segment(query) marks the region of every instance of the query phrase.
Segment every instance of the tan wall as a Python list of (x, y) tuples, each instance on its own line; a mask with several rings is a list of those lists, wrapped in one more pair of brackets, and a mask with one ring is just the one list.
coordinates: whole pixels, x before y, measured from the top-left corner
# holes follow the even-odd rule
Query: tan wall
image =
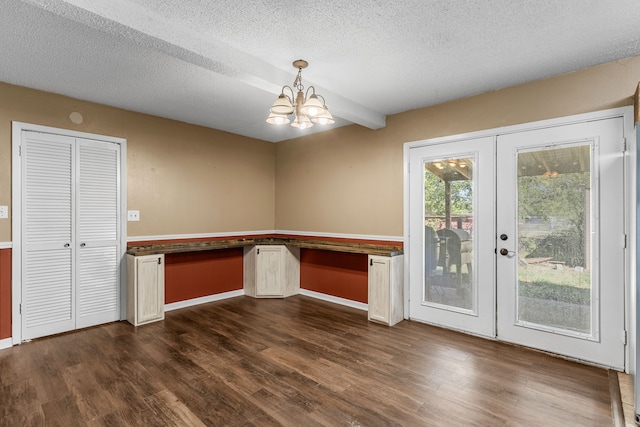
[[(201, 127), (100, 105), (53, 94), (0, 83), (0, 205), (11, 205), (11, 121), (17, 121), (118, 137), (127, 138), (127, 208), (141, 210), (141, 221), (128, 223), (128, 236), (143, 236), (261, 230), (273, 230), (275, 219), (274, 199), (275, 191), (275, 148), (274, 144)], [(11, 219), (0, 219), (0, 242), (11, 240)], [(68, 115), (74, 111), (82, 113), (85, 121), (80, 125), (72, 124)]]
[(407, 142), (492, 128), (630, 105), (640, 77), (640, 57), (634, 57), (576, 72), (430, 107), (414, 110), (388, 117), (386, 128), (374, 131), (355, 125), (276, 144), (276, 229), (319, 232), (392, 236), (403, 236), (403, 144)]
[[(628, 105), (640, 79), (640, 57), (634, 57), (577, 72), (388, 117), (386, 128), (374, 132), (355, 125), (276, 144), (82, 101), (57, 95), (0, 83), (0, 205), (11, 205), (11, 120), (126, 138), (128, 142), (127, 170), (128, 208), (141, 210), (141, 222), (128, 224), (128, 235), (133, 236), (226, 232), (270, 229), (389, 236), (401, 236), (403, 232), (403, 142), (461, 133)], [(11, 240), (11, 221), (0, 219), (0, 242)], [(77, 110), (85, 116), (83, 125), (71, 124), (68, 114)]]

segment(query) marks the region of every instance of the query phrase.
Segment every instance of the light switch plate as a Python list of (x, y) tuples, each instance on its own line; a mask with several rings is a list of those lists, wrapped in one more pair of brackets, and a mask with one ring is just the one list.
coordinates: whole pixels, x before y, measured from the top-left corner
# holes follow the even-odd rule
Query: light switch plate
[(128, 221), (140, 221), (140, 211), (138, 210), (128, 210)]
[(8, 218), (8, 206), (0, 206), (0, 219), (3, 219)]

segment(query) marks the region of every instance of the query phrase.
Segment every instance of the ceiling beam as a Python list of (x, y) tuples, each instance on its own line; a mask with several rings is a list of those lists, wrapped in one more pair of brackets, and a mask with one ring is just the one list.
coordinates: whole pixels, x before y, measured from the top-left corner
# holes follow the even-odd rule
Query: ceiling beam
[[(233, 47), (220, 40), (209, 37), (205, 38), (198, 31), (170, 20), (141, 6), (125, 0), (21, 0), (62, 17), (145, 47), (162, 52), (173, 57), (278, 96), (284, 84), (289, 84), (295, 77), (295, 72), (290, 70), (288, 72)], [(330, 110), (333, 115), (371, 129), (385, 128), (386, 119), (384, 115), (319, 86), (314, 85), (318, 91), (330, 101)]]

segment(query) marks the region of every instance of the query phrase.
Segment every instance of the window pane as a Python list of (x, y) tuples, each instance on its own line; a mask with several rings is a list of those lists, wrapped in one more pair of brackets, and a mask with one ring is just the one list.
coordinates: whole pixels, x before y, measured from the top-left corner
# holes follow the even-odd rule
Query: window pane
[(473, 278), (473, 201), (473, 181), (474, 157), (464, 157), (425, 162), (424, 176), (425, 202), (424, 210), (425, 226), (425, 283), (424, 302), (467, 310), (475, 310), (475, 284)]
[(518, 320), (556, 329), (588, 334), (592, 334), (591, 221), (591, 162), (589, 145), (522, 152), (518, 155)]

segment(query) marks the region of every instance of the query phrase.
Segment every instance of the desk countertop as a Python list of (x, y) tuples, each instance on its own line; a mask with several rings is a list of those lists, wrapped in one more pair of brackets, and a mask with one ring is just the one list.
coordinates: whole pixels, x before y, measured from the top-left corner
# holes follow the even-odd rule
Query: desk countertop
[(387, 256), (395, 256), (403, 254), (403, 248), (402, 243), (377, 244), (316, 240), (305, 238), (248, 238), (202, 241), (190, 242), (155, 244), (129, 247), (126, 253), (135, 256), (191, 252), (234, 248), (257, 245), (284, 245), (308, 249), (326, 250), (340, 252)]

